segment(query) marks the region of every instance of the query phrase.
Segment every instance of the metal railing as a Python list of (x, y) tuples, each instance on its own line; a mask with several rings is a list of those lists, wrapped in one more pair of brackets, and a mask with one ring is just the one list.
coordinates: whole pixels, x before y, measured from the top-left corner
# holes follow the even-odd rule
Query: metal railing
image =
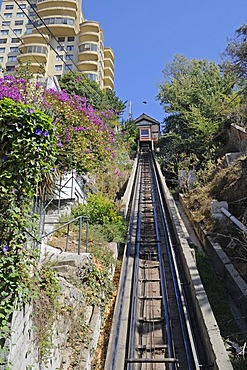
[(85, 231), (85, 252), (88, 253), (88, 235), (89, 227), (88, 218), (87, 218), (83, 216), (79, 216), (67, 222), (62, 222), (58, 221), (54, 222), (48, 222), (45, 224), (51, 224), (55, 225), (56, 224), (60, 224), (60, 226), (51, 231), (51, 232), (43, 234), (40, 239), (44, 239), (60, 230), (65, 227), (67, 226), (65, 248), (65, 250), (63, 251), (67, 252), (68, 250), (68, 246), (70, 230), (70, 225), (73, 223), (77, 223), (79, 224), (77, 240), (78, 240), (78, 255), (82, 254), (81, 253), (81, 249), (82, 231), (83, 222), (84, 220), (86, 230)]
[[(72, 170), (72, 174), (62, 186), (62, 177), (59, 178), (59, 185), (56, 186), (50, 199), (46, 196), (44, 202), (40, 197), (36, 196), (33, 203), (33, 212), (38, 215), (40, 219), (39, 228), (39, 234), (41, 237), (44, 233), (45, 217), (46, 217), (48, 208), (51, 206), (53, 207), (54, 211), (60, 214), (62, 200), (68, 201), (73, 199), (73, 193), (75, 188), (75, 184), (77, 184), (83, 194), (83, 187), (81, 183), (77, 179), (73, 171)], [(70, 191), (70, 198), (62, 198), (63, 193), (69, 194)], [(71, 187), (66, 186), (71, 182)], [(63, 191), (67, 187), (67, 188), (67, 192)], [(55, 195), (58, 198), (54, 198)]]

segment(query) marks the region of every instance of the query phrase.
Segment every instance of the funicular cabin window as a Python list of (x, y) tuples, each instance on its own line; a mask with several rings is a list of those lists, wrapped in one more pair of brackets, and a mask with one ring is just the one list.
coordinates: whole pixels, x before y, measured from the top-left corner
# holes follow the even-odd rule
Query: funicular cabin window
[(144, 128), (140, 129), (140, 139), (148, 140), (150, 137), (149, 129), (142, 129)]

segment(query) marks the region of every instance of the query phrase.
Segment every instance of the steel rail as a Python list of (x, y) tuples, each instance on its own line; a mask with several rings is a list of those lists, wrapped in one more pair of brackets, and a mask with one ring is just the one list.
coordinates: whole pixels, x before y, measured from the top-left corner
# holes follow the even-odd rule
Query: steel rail
[[(165, 271), (164, 264), (161, 251), (161, 245), (159, 241), (157, 245), (158, 251), (160, 268), (161, 288), (162, 290), (163, 304), (165, 312), (166, 329), (168, 345), (169, 357), (174, 358), (174, 350), (172, 337), (172, 333), (170, 320), (170, 316), (168, 304), (167, 290), (166, 286)], [(159, 232), (158, 222), (158, 218), (156, 210), (154, 192), (152, 192), (152, 197), (154, 204), (154, 219), (157, 238), (160, 239)], [(175, 366), (173, 363), (171, 366), (171, 370), (175, 370)]]
[[(133, 274), (133, 281), (132, 298), (130, 316), (130, 320), (131, 324), (130, 327), (130, 331), (129, 338), (130, 336), (129, 349), (128, 356), (134, 357), (135, 347), (135, 330), (137, 319), (136, 321), (137, 313), (138, 288), (138, 283), (139, 261), (140, 255), (141, 233), (141, 216), (142, 216), (140, 204), (142, 200), (143, 194), (143, 183), (142, 185), (143, 174), (140, 170), (139, 182), (140, 180), (139, 194), (138, 203), (137, 226), (137, 233), (135, 253), (135, 258)], [(131, 370), (133, 369), (132, 364), (129, 369)]]
[[(160, 243), (160, 237), (159, 233), (156, 209), (156, 200), (152, 188), (153, 182), (152, 184), (153, 177), (150, 177), (151, 183), (151, 195), (155, 228), (156, 239), (158, 254), (158, 258), (160, 275), (160, 279), (162, 296), (165, 322), (167, 340), (168, 344), (167, 344), (169, 359), (134, 358), (135, 348), (135, 329), (137, 321), (136, 319), (137, 315), (137, 306), (138, 284), (139, 257), (140, 253), (141, 235), (141, 219), (142, 213), (140, 209), (138, 211), (137, 234), (135, 260), (135, 265), (133, 279), (133, 298), (130, 315), (130, 339), (128, 355), (125, 362), (130, 364), (137, 363), (162, 363), (169, 362), (171, 370), (175, 370), (175, 364), (177, 360), (174, 355), (174, 349), (170, 319), (166, 282), (164, 275), (164, 267)], [(139, 209), (143, 201), (143, 181), (144, 175), (142, 174), (145, 170), (141, 171), (139, 197)], [(159, 297), (154, 298), (155, 297), (145, 297), (145, 299), (159, 299)], [(151, 164), (148, 159), (148, 168), (150, 172)], [(132, 370), (134, 366), (130, 365), (128, 369)], [(142, 167), (145, 168), (145, 167), (142, 162)], [(152, 337), (150, 341), (152, 342)], [(142, 159), (144, 163), (143, 157)]]
[(176, 370), (180, 367), (187, 370), (198, 370), (200, 367), (198, 363), (197, 354), (184, 295), (180, 279), (174, 247), (174, 239), (164, 205), (155, 163), (152, 153), (141, 153), (138, 158), (138, 164), (136, 169), (135, 180), (133, 187), (129, 226), (119, 283), (118, 296), (114, 311), (114, 321), (108, 348), (110, 353), (107, 357), (105, 370), (132, 370), (136, 369), (143, 370), (165, 369)]

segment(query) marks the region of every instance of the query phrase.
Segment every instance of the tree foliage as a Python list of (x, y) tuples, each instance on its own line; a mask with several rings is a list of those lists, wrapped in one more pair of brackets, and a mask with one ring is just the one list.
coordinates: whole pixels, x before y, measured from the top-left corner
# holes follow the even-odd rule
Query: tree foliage
[(109, 89), (105, 92), (102, 91), (98, 83), (89, 79), (85, 74), (80, 73), (68, 73), (62, 77), (59, 82), (62, 89), (66, 90), (71, 96), (78, 95), (86, 98), (88, 102), (93, 108), (101, 110), (111, 110), (118, 116), (122, 113), (125, 108), (125, 103), (120, 100), (116, 95), (115, 92)]
[(240, 104), (238, 108), (234, 110), (231, 114), (231, 121), (239, 125), (247, 126), (247, 24), (245, 24), (236, 30), (235, 34), (235, 38), (229, 42), (224, 54), (223, 53), (225, 60), (223, 64), (225, 69), (230, 69), (235, 76), (236, 80), (236, 89), (240, 97)]
[(165, 120), (165, 124), (163, 144), (163, 153), (166, 153), (169, 145), (170, 157), (171, 163), (178, 163), (181, 157), (192, 154), (199, 160), (198, 163), (202, 160), (206, 152), (212, 152), (211, 149), (223, 139), (227, 117), (232, 108), (238, 104), (239, 100), (237, 96), (233, 100), (234, 94), (232, 88), (234, 84), (234, 79), (231, 73), (222, 73), (219, 67), (213, 62), (205, 60), (188, 59), (182, 55), (176, 55), (172, 63), (168, 63), (163, 71), (164, 77), (164, 82), (160, 84), (158, 98), (168, 115)]
[(247, 77), (247, 24), (243, 24), (241, 27), (236, 30), (235, 34), (235, 38), (228, 44), (225, 55), (229, 57), (230, 65), (233, 71), (242, 81), (246, 83)]

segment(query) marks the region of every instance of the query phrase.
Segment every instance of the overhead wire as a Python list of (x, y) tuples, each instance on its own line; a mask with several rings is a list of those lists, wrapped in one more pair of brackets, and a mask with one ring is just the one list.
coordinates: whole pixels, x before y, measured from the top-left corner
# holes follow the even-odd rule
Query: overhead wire
[[(11, 30), (16, 37), (20, 41), (23, 46), (26, 46), (23, 41), (20, 37), (20, 35), (16, 33), (12, 27), (11, 26), (7, 26), (3, 25), (2, 27), (6, 27)], [(43, 68), (44, 67), (42, 63), (37, 60), (37, 57), (36, 59), (34, 55), (33, 58), (37, 63), (38, 64)], [(0, 15), (1, 18), (4, 22), (5, 20), (1, 14)], [(19, 49), (19, 53), (22, 54), (24, 53)], [(52, 76), (47, 76), (50, 77)]]
[(73, 71), (63, 58), (51, 44), (46, 38), (40, 31), (33, 21), (30, 17), (24, 10), (16, 0), (13, 0), (15, 3), (20, 9), (24, 14), (33, 26), (39, 33), (45, 41), (47, 45), (49, 45), (51, 48), (63, 63), (68, 66), (68, 69), (73, 73), (74, 73)]
[[(62, 48), (66, 55), (69, 55), (64, 47), (59, 41), (52, 31), (51, 30), (47, 25), (43, 19), (36, 10), (32, 3), (28, 0), (26, 0), (36, 15), (41, 21), (42, 23), (48, 31), (50, 35), (54, 38), (58, 45)], [(78, 71), (79, 71), (78, 67), (71, 58), (70, 60), (74, 65)], [(37, 28), (34, 23), (35, 22), (32, 22), (33, 26), (37, 29)], [(69, 65), (67, 64), (65, 63), (65, 65)], [(14, 0), (15, 2), (17, 1), (15, 0)]]

